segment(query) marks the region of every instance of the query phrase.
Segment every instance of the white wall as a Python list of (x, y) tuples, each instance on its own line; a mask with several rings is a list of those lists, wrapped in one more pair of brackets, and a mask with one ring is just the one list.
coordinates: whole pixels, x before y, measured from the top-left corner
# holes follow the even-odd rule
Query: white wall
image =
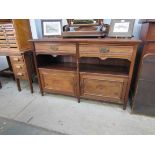
[[(32, 33), (34, 39), (39, 38), (43, 37), (42, 36), (41, 24), (41, 20), (39, 19), (32, 19), (30, 20)], [(136, 19), (135, 22), (133, 33), (134, 37), (137, 39), (139, 39), (140, 32), (141, 28), (141, 24), (138, 23), (139, 19)], [(112, 20), (108, 19), (104, 19), (104, 23), (109, 24), (110, 24), (110, 21)], [(61, 21), (65, 24), (66, 24), (66, 20), (64, 19)]]

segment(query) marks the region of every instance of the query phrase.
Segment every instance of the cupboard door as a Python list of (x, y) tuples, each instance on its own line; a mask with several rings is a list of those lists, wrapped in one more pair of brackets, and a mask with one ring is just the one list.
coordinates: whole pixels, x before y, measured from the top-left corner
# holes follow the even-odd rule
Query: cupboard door
[(44, 91), (55, 93), (59, 93), (64, 94), (75, 96), (76, 92), (76, 86), (75, 73), (73, 72), (62, 71), (43, 69), (39, 69), (41, 80), (42, 86)]
[(111, 102), (122, 103), (124, 102), (126, 86), (127, 86), (127, 78), (123, 77), (113, 77), (107, 76), (109, 77), (102, 75), (93, 75), (89, 74), (89, 75), (82, 74), (81, 77), (81, 96), (83, 97), (90, 98), (94, 99), (107, 101)]

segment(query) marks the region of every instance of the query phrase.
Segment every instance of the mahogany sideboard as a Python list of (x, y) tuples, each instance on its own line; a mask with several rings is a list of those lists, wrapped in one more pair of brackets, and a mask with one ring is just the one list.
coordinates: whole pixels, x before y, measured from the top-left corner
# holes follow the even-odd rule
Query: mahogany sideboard
[(6, 56), (10, 59), (12, 67), (16, 82), (17, 82), (18, 90), (21, 91), (20, 82), (20, 80), (27, 80), (29, 83), (32, 94), (33, 93), (32, 78), (33, 73), (34, 75), (34, 64), (32, 50), (33, 52), (33, 44), (27, 40), (32, 39), (30, 25), (29, 20), (25, 19), (1, 19), (0, 22), (0, 56)]
[(34, 44), (35, 49), (34, 53), (34, 57), (39, 83), (40, 89), (42, 96), (45, 92), (54, 93), (68, 95), (77, 97), (79, 103), (81, 98), (97, 100), (115, 103), (123, 105), (123, 109), (126, 109), (131, 81), (132, 77), (135, 58), (137, 51), (137, 47), (140, 42), (139, 40), (131, 39), (112, 39), (108, 38), (100, 39), (67, 39), (60, 38), (50, 39), (41, 39), (31, 40)]

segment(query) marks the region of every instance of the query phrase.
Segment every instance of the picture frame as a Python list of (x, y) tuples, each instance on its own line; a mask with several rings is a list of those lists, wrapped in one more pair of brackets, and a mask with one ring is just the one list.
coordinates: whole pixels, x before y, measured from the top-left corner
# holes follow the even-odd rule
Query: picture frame
[(41, 20), (42, 32), (42, 36), (45, 37), (61, 37), (62, 35), (62, 20), (60, 19), (56, 19), (58, 20)]
[(108, 37), (116, 37), (116, 38), (118, 37), (129, 38), (133, 37), (133, 31), (135, 20), (133, 19), (112, 19), (110, 25), (109, 34), (108, 32)]

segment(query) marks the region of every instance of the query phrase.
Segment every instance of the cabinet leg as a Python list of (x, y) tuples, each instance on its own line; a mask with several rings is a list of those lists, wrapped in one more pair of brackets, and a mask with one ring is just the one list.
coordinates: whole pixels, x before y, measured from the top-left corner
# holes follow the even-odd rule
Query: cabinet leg
[(80, 103), (80, 98), (78, 98), (78, 103)]
[(40, 91), (41, 95), (44, 96), (44, 92), (42, 91)]
[(28, 80), (31, 92), (33, 94), (34, 91), (33, 90), (32, 80), (30, 79)]
[(21, 91), (20, 80), (18, 79), (16, 79), (16, 83), (17, 85), (18, 91)]
[(127, 103), (124, 103), (123, 108), (123, 110), (126, 110)]
[(13, 77), (12, 77), (15, 82), (15, 77), (13, 73)]

